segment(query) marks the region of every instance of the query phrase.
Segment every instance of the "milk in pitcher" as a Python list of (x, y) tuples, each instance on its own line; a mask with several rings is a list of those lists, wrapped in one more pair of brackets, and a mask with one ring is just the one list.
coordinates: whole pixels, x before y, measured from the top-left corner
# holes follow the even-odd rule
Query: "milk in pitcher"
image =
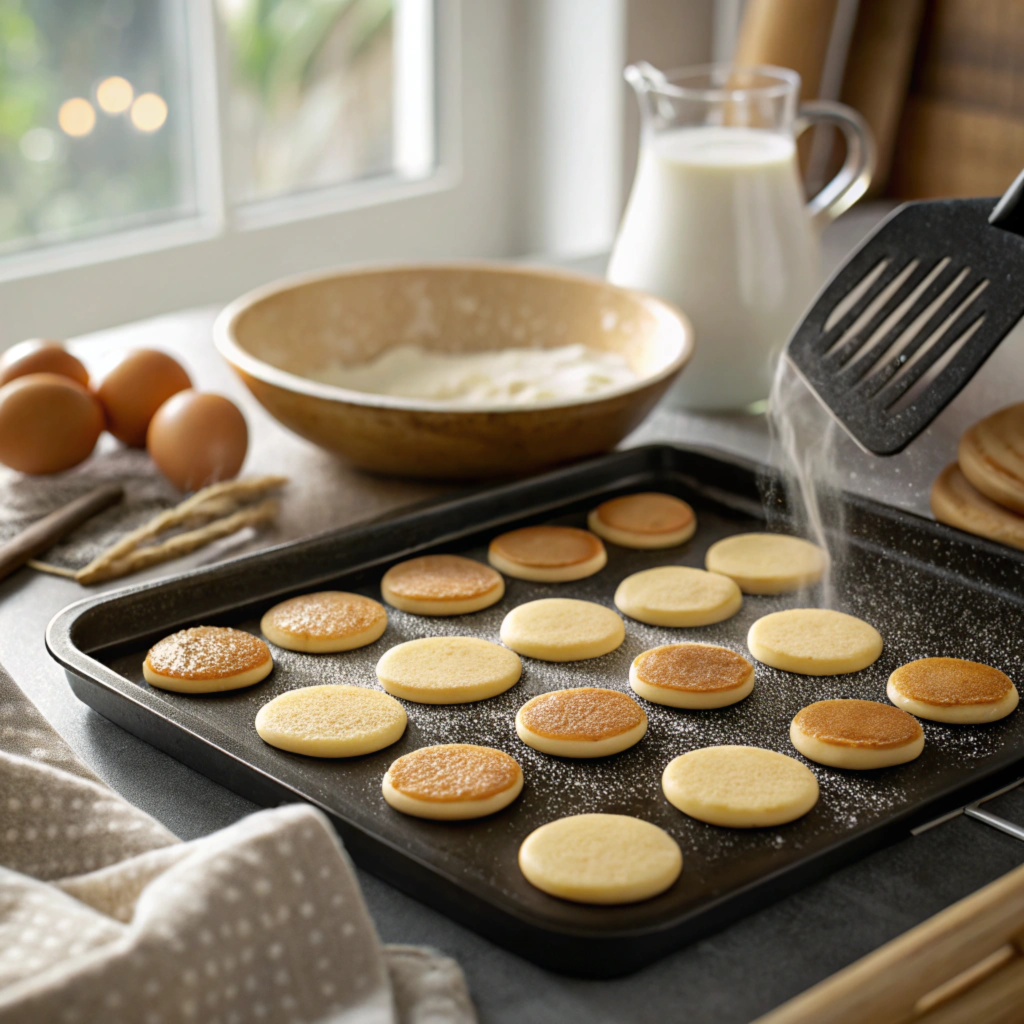
[(817, 233), (807, 213), (796, 161), (796, 146), (791, 134), (756, 128), (710, 125), (672, 129), (651, 135), (642, 146), (636, 179), (607, 273), (613, 283), (652, 292), (677, 304), (692, 320), (697, 343), (694, 358), (672, 390), (677, 404), (696, 409), (740, 409), (754, 406), (768, 396), (775, 359), (818, 287), (820, 260)]

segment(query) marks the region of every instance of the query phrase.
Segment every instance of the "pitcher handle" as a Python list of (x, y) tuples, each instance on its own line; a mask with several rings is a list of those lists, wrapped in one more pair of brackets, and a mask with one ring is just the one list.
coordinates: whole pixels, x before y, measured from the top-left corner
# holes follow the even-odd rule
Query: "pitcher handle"
[(845, 161), (836, 176), (808, 201), (807, 209), (813, 221), (820, 226), (827, 224), (844, 212), (867, 191), (876, 167), (876, 148), (869, 125), (858, 112), (845, 104), (826, 100), (813, 100), (800, 104), (795, 130), (797, 137), (815, 124), (828, 123), (836, 125), (845, 137), (847, 149)]

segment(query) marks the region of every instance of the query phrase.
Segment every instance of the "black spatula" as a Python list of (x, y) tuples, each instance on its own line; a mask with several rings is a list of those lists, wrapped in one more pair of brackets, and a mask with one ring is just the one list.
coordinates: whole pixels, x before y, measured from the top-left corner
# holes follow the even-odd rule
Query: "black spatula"
[(788, 342), (787, 358), (854, 439), (863, 447), (876, 455), (892, 455), (904, 449), (962, 389), (1024, 313), (1024, 171), (1002, 198), (913, 202), (898, 208), (866, 241), (828, 283)]

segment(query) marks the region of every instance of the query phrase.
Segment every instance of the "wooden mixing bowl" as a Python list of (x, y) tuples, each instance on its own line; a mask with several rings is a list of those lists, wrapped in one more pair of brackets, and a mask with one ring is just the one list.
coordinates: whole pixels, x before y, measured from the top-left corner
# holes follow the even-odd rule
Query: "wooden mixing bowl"
[[(694, 336), (689, 322), (677, 309), (652, 297), (608, 284), (598, 279), (547, 270), (492, 264), (404, 266), (348, 270), (277, 283), (241, 297), (221, 312), (214, 329), (216, 346), (264, 407), (285, 427), (362, 468), (383, 474), (453, 480), (475, 480), (523, 475), (610, 450), (647, 415), (691, 356)], [(366, 363), (394, 345), (415, 345), (439, 351), (464, 352), (519, 347), (553, 347), (577, 343), (624, 354), (639, 380), (598, 397), (528, 406), (457, 406), (441, 401), (401, 398), (350, 390), (312, 380), (308, 375), (333, 365)]]

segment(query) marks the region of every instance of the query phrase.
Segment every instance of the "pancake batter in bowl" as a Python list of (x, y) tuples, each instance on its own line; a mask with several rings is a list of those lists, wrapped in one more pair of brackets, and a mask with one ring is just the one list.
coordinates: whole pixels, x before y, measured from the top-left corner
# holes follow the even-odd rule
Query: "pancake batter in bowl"
[(530, 406), (598, 396), (635, 383), (639, 379), (621, 354), (603, 351), (581, 344), (546, 348), (507, 348), (499, 350), (461, 353), (438, 352), (407, 345), (388, 349), (373, 361), (357, 366), (334, 365), (308, 374), (310, 379), (347, 389), (397, 397), (433, 400), (460, 406)]

